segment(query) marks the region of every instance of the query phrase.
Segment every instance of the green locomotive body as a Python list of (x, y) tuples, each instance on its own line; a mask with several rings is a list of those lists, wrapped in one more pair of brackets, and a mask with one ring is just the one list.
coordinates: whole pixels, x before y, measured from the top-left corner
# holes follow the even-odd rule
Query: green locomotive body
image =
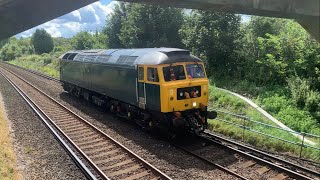
[[(60, 65), (60, 80), (64, 89), (69, 92), (101, 106), (106, 105), (109, 110), (120, 114), (124, 117), (132, 119), (140, 119), (141, 123), (148, 126), (163, 124), (167, 126), (181, 126), (198, 131), (204, 129), (207, 123), (207, 110), (206, 110), (208, 95), (208, 81), (205, 75), (202, 61), (192, 55), (186, 50), (171, 48), (147, 48), (145, 49), (121, 49), (99, 50), (70, 51), (61, 56)], [(190, 73), (190, 66), (191, 70), (200, 71), (201, 76), (195, 76), (192, 80)], [(173, 81), (167, 80), (171, 73), (181, 74)], [(200, 69), (192, 69), (194, 67)]]

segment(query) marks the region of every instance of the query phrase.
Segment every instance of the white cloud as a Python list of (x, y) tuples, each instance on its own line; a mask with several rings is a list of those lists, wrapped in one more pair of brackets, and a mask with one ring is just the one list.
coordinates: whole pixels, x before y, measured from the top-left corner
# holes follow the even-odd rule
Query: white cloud
[(78, 22), (67, 22), (61, 25), (64, 26), (66, 28), (70, 29), (71, 31), (76, 33), (77, 32), (81, 31), (81, 27), (87, 23), (82, 24)]
[(76, 10), (70, 13), (73, 15), (73, 16), (78, 18), (80, 22), (81, 20), (81, 15), (79, 11), (80, 10)]
[(97, 30), (101, 30), (105, 24), (106, 18), (109, 14), (113, 12), (113, 9), (118, 2), (113, 1), (106, 5), (110, 1), (104, 2), (104, 0), (99, 1), (79, 9), (55, 19), (28, 30), (16, 35), (16, 37), (30, 37), (37, 28), (43, 28), (54, 37), (71, 37), (77, 33), (81, 31), (88, 31), (93, 32)]

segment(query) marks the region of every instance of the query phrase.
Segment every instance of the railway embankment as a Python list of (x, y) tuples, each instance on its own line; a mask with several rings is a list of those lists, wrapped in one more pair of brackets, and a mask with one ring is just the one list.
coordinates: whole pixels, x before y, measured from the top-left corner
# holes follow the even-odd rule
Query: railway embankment
[[(292, 134), (295, 131), (291, 131), (278, 126), (278, 124), (272, 121), (254, 107), (249, 104), (244, 100), (240, 98), (213, 86), (211, 86), (210, 93), (209, 109), (213, 109), (218, 110), (218, 118), (215, 120), (209, 120), (210, 128), (213, 132), (219, 133), (232, 138), (262, 149), (266, 151), (278, 154), (283, 154), (297, 157), (302, 156), (302, 158), (310, 159), (314, 161), (319, 161), (319, 155), (318, 157), (319, 150), (315, 149), (315, 147), (319, 149), (319, 144), (310, 145), (302, 140), (298, 137)], [(301, 148), (301, 144), (307, 144), (314, 147), (314, 148)], [(314, 138), (313, 141), (317, 142), (318, 138)]]
[(303, 140), (303, 138), (305, 142), (312, 145), (316, 145), (317, 143), (313, 141), (303, 137), (303, 136), (299, 134), (287, 126), (267, 112), (266, 111), (251, 100), (250, 99), (243, 96), (237, 93), (221, 88), (216, 88), (222, 91), (226, 92), (243, 100), (247, 103), (252, 107), (258, 111), (264, 116), (271, 121), (276, 124), (280, 127), (288, 131), (289, 133), (290, 131), (292, 135), (299, 138), (301, 140)]

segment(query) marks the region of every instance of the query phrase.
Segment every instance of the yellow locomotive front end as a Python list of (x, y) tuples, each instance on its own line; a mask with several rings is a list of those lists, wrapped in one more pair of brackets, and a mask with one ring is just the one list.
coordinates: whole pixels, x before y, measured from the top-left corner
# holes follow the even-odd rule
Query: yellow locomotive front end
[(206, 128), (207, 124), (207, 118), (208, 114), (207, 110), (208, 98), (208, 81), (204, 67), (203, 63), (197, 62), (181, 62), (177, 63), (169, 64), (159, 66), (159, 74), (163, 79), (160, 86), (160, 92), (161, 112), (169, 114), (172, 120), (172, 124), (175, 128), (180, 127), (185, 127), (189, 130), (193, 131), (197, 133), (202, 131)]

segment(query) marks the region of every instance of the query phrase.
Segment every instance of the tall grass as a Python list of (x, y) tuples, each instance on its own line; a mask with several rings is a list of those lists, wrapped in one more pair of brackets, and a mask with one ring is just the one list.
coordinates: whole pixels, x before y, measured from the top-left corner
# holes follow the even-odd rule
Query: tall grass
[(48, 54), (44, 54), (40, 55), (31, 55), (20, 57), (12, 61), (9, 61), (9, 63), (13, 64), (30, 69), (36, 70), (44, 73), (50, 76), (57, 78), (59, 78), (59, 62), (58, 58)]

